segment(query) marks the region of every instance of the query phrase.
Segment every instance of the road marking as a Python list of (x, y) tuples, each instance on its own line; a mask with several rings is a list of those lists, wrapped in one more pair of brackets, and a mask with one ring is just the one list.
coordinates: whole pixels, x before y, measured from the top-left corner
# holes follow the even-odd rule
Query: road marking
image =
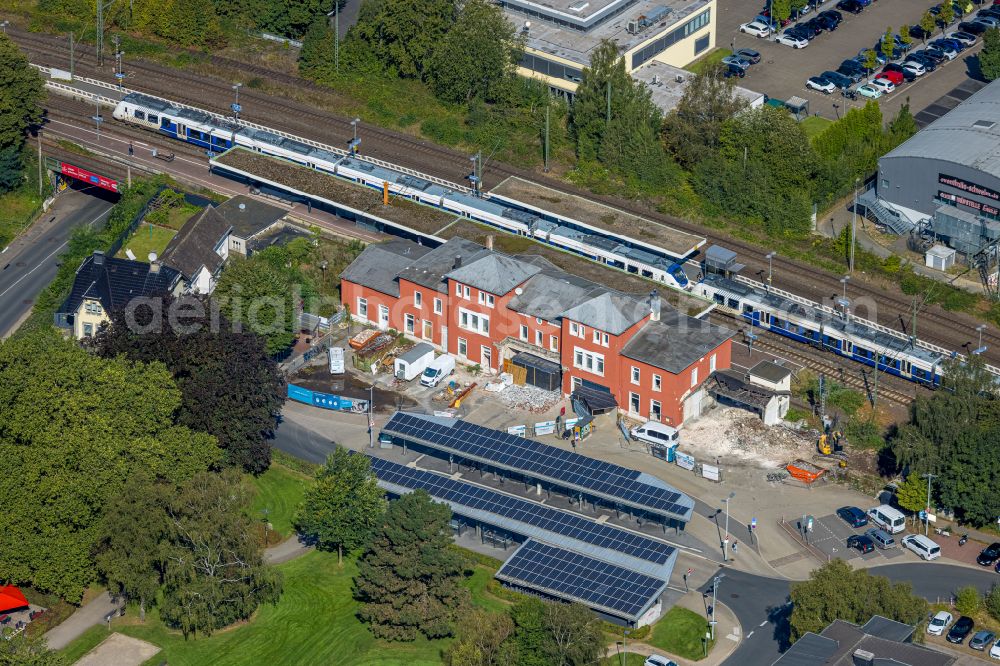
[(747, 634), (745, 638), (748, 639), (754, 634), (754, 632), (753, 630)]
[(768, 625), (768, 620), (765, 620), (759, 624), (759, 627), (764, 627), (767, 623)]
[[(68, 239), (45, 257), (37, 264), (2, 292), (0, 292), (0, 299), (24, 279), (39, 268), (54, 255), (61, 251), (63, 247), (67, 245)], [(110, 213), (111, 209), (109, 208), (89, 222), (86, 226), (90, 226), (102, 217)]]

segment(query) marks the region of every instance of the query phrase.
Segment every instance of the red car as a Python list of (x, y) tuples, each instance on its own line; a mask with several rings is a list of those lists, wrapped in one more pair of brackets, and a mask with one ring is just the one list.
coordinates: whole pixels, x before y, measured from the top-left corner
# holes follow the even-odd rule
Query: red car
[(878, 77), (879, 78), (886, 79), (890, 81), (893, 85), (898, 86), (902, 85), (904, 81), (904, 77), (903, 74), (897, 71), (882, 71)]

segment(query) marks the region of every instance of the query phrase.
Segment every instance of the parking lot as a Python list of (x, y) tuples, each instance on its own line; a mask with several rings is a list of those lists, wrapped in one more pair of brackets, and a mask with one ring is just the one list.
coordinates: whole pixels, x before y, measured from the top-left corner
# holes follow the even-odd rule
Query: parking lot
[[(753, 19), (761, 7), (754, 3), (720, 0), (717, 43), (722, 48), (750, 48), (761, 52), (762, 61), (750, 69), (738, 85), (783, 100), (796, 96), (809, 100), (809, 113), (835, 119), (851, 108), (864, 106), (866, 99), (849, 100), (838, 93), (825, 94), (806, 88), (806, 80), (827, 70), (836, 70), (843, 60), (855, 57), (863, 49), (872, 49), (889, 26), (895, 34), (904, 25), (917, 24), (925, 11), (935, 4), (934, 0), (877, 0), (857, 15), (842, 11), (843, 19), (837, 30), (820, 34), (803, 49), (795, 49), (775, 43), (772, 37), (759, 39), (739, 32), (739, 25)], [(975, 71), (975, 55), (983, 44), (981, 39), (977, 44), (961, 53), (955, 60), (947, 62), (910, 83), (906, 83), (878, 100), (886, 117), (892, 117), (908, 99), (915, 114), (930, 105), (970, 78), (970, 71)], [(820, 11), (835, 8), (836, 1), (832, 0), (820, 6)], [(921, 48), (922, 42), (914, 40), (913, 49)], [(957, 30), (957, 20), (947, 31)], [(805, 16), (804, 21), (815, 16), (814, 12)], [(939, 28), (930, 41), (941, 35)]]
[(884, 550), (878, 548), (873, 552), (863, 555), (856, 549), (846, 547), (846, 539), (853, 534), (862, 534), (874, 525), (870, 524), (858, 529), (851, 528), (846, 522), (835, 514), (815, 518), (813, 525), (813, 530), (809, 537), (809, 542), (824, 553), (832, 557), (838, 557), (845, 560), (850, 560), (859, 558), (866, 561), (877, 560), (895, 560), (905, 556), (906, 551), (899, 545), (900, 539), (905, 533), (894, 535), (896, 546), (890, 549)]

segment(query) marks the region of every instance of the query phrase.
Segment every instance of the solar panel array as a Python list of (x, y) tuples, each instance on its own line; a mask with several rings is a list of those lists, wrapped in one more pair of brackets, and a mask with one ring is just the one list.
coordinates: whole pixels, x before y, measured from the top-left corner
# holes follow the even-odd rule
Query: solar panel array
[(412, 414), (397, 412), (383, 429), (411, 441), (422, 442), (452, 451), (471, 459), (476, 459), (518, 470), (532, 476), (549, 479), (565, 486), (574, 487), (659, 513), (668, 514), (687, 519), (692, 509), (691, 504), (679, 501), (685, 496), (674, 490), (655, 486), (639, 480), (640, 472), (520, 437), (460, 420), (448, 425)]
[(435, 498), (493, 514), (510, 521), (517, 521), (601, 548), (607, 549), (660, 565), (665, 565), (675, 550), (665, 543), (609, 525), (599, 523), (574, 514), (427, 471), (413, 468), (380, 458), (371, 458), (372, 470), (381, 481), (412, 489), (424, 489)]
[(591, 606), (610, 610), (631, 617), (637, 617), (665, 587), (666, 581), (639, 573), (567, 550), (529, 539), (507, 561), (495, 575), (499, 580), (544, 591), (555, 596), (580, 601)]

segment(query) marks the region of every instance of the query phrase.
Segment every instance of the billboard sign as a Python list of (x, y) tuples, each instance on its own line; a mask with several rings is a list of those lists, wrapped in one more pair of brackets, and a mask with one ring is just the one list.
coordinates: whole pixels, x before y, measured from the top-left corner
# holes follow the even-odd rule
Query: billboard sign
[(945, 174), (939, 173), (939, 184), (945, 185), (962, 191), (968, 194), (984, 197), (1000, 202), (1000, 193), (992, 189), (955, 177)]
[(94, 173), (64, 162), (60, 162), (60, 170), (63, 175), (69, 176), (103, 189), (117, 193), (118, 191), (118, 183), (114, 180)]
[(955, 204), (964, 206), (973, 210), (996, 217), (1000, 215), (1000, 208), (996, 207), (970, 199), (964, 196), (942, 191), (938, 191), (938, 197), (942, 200), (949, 201)]
[(694, 470), (695, 466), (695, 458), (688, 454), (677, 452), (676, 455), (676, 462), (679, 467), (689, 470)]

